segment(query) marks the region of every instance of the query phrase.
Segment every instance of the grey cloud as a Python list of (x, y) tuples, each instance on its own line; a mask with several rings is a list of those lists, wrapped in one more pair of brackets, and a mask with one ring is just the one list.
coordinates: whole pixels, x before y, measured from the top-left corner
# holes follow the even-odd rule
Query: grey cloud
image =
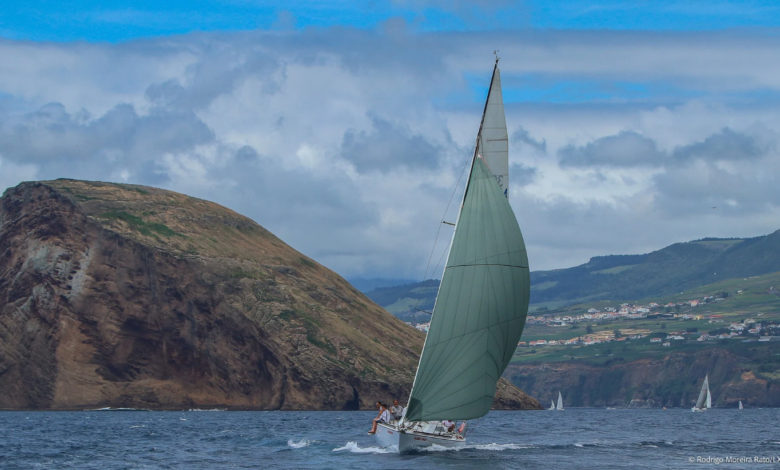
[(543, 139), (539, 141), (532, 138), (527, 130), (521, 127), (510, 135), (510, 141), (515, 142), (526, 145), (530, 147), (536, 151), (543, 154), (546, 153), (547, 148), (546, 141)]
[(772, 206), (780, 206), (780, 193), (777, 189), (780, 185), (780, 165), (770, 157), (751, 165), (753, 169), (728, 169), (722, 168), (714, 162), (700, 160), (694, 164), (668, 168), (667, 171), (654, 177), (655, 205), (665, 213), (674, 215), (699, 216), (710, 214), (721, 215), (726, 214), (747, 216), (749, 214), (768, 214)]
[(372, 127), (371, 132), (348, 130), (344, 135), (341, 147), (342, 156), (353, 163), (359, 172), (363, 172), (375, 170), (385, 171), (402, 166), (410, 168), (434, 168), (438, 166), (441, 156), (441, 149), (428, 141), (421, 135), (412, 133), (409, 129), (394, 124), (378, 117), (371, 117)]
[(155, 83), (149, 86), (145, 93), (146, 98), (157, 107), (164, 108), (179, 108), (186, 105), (186, 90), (181, 85), (177, 79), (172, 79), (159, 83)]
[(533, 167), (526, 166), (522, 164), (510, 164), (509, 181), (512, 186), (525, 186), (533, 182), (537, 175), (537, 170)]
[(186, 151), (215, 139), (210, 129), (191, 112), (154, 112), (145, 116), (139, 116), (130, 104), (118, 104), (103, 115), (95, 119), (84, 112), (70, 114), (60, 103), (50, 103), (33, 112), (14, 120), (5, 120), (0, 127), (0, 147), (3, 159), (20, 164), (40, 164), (42, 177), (60, 177), (65, 176), (99, 178), (123, 171), (152, 184), (164, 182), (167, 178), (157, 160), (164, 154)]
[(600, 138), (580, 147), (570, 145), (559, 150), (560, 164), (564, 166), (577, 166), (581, 167), (590, 166), (630, 167), (637, 166), (659, 166), (664, 163), (665, 155), (659, 151), (654, 141), (632, 131), (623, 131), (618, 134)]
[(768, 150), (764, 146), (759, 144), (753, 137), (740, 133), (734, 131), (727, 127), (722, 129), (719, 133), (711, 135), (701, 142), (679, 147), (674, 150), (673, 155), (677, 160), (686, 161), (693, 159), (718, 160), (748, 160), (753, 159), (764, 154)]

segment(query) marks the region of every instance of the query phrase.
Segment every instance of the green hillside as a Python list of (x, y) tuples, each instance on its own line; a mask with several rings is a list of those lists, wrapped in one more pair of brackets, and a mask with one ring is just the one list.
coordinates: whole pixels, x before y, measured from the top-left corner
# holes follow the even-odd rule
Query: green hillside
[[(570, 268), (547, 271), (535, 271), (531, 273), (531, 312), (541, 309), (556, 309), (587, 302), (592, 303), (603, 300), (624, 301), (669, 295), (721, 282), (780, 271), (780, 230), (768, 235), (744, 239), (738, 238), (722, 239), (710, 238), (675, 244), (647, 254), (599, 256), (582, 265)], [(366, 295), (404, 321), (427, 321), (427, 314), (419, 310), (431, 311), (436, 294), (437, 280), (426, 281), (372, 290)]]
[(677, 243), (649, 254), (594, 257), (588, 263), (568, 269), (531, 272), (532, 287), (531, 303), (538, 306), (557, 306), (580, 302), (606, 299), (619, 300), (631, 300), (674, 293), (728, 279), (765, 274), (780, 271), (780, 230), (768, 235), (745, 239), (719, 239), (709, 238), (683, 243)]

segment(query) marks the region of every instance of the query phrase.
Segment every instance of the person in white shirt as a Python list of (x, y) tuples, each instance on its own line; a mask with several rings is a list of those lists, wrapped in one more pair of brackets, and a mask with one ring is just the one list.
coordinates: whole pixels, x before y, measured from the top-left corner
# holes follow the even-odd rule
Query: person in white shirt
[(386, 423), (390, 423), (390, 414), (386, 407), (379, 401), (377, 401), (376, 405), (379, 411), (377, 417), (373, 419), (372, 429), (367, 434), (374, 434), (377, 429), (377, 425), (379, 422)]

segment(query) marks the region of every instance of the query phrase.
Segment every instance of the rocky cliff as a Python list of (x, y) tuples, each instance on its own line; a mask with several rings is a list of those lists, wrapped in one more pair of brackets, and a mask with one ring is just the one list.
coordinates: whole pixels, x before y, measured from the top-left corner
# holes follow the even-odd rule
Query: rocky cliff
[[(750, 360), (740, 357), (725, 349), (712, 348), (691, 353), (682, 352), (672, 353), (657, 359), (644, 359), (600, 366), (571, 362), (531, 365), (511, 364), (504, 375), (511, 378), (512, 382), (547, 403), (561, 390), (566, 406), (625, 407), (691, 407), (697, 399), (705, 374), (709, 373), (709, 382), (715, 407), (736, 407), (740, 399), (747, 407), (780, 407), (780, 383), (770, 375), (766, 378), (760, 370), (745, 366)], [(775, 354), (776, 347), (757, 348), (757, 354), (770, 356)]]
[[(296, 251), (253, 221), (214, 203), (163, 190), (140, 186), (66, 180), (26, 183), (7, 190), (0, 201), (0, 408), (27, 409), (65, 409), (109, 406), (155, 408), (221, 407), (255, 409), (368, 409), (375, 400), (407, 397), (424, 336), (385, 312), (334, 273)], [(535, 408), (538, 403), (509, 384), (500, 384), (496, 405), (503, 408)]]

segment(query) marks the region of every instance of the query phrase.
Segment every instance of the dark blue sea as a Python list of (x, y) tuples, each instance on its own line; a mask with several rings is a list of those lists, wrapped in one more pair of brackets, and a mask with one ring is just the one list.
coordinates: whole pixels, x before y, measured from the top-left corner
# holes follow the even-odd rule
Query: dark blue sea
[(713, 409), (703, 413), (693, 413), (689, 410), (571, 409), (563, 411), (495, 411), (469, 424), (467, 448), (456, 451), (432, 451), (405, 456), (376, 447), (372, 437), (366, 434), (374, 412), (83, 411), (69, 412), (0, 412), (0, 469), (271, 469), (282, 468), (379, 469), (437, 468), (476, 469), (528, 469), (585, 468), (609, 469), (706, 468), (780, 468), (780, 409)]

